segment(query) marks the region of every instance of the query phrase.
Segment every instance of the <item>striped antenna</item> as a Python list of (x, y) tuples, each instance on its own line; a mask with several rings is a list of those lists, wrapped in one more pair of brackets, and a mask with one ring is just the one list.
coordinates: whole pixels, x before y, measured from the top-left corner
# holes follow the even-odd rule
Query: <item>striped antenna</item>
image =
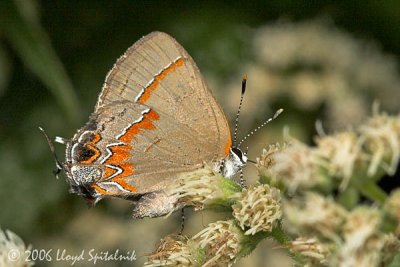
[(241, 110), (242, 105), (245, 91), (246, 89), (247, 75), (244, 75), (243, 79), (242, 80), (242, 89), (241, 94), (240, 101), (237, 112), (236, 116), (234, 132), (234, 139), (233, 143), (234, 147), (236, 147), (237, 139), (237, 135), (238, 127), (239, 117)]
[(270, 122), (278, 117), (283, 111), (282, 107), (281, 109), (279, 109), (275, 112), (274, 116), (265, 121), (260, 125), (249, 133), (241, 140), (237, 146), (238, 147), (240, 147), (241, 144), (256, 132), (262, 128)]

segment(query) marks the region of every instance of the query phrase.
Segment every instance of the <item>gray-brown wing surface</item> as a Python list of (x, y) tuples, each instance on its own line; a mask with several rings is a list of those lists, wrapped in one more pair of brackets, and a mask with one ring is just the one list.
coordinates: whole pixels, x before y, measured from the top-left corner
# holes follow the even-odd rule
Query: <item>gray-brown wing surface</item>
[(105, 174), (102, 180), (97, 182), (107, 189), (125, 191), (126, 195), (135, 188), (139, 193), (148, 192), (173, 179), (179, 173), (196, 169), (204, 163), (222, 159), (228, 154), (231, 143), (229, 128), (224, 114), (206, 85), (194, 61), (184, 49), (169, 35), (156, 31), (146, 36), (133, 45), (117, 62), (108, 74), (91, 120), (96, 120), (102, 138), (96, 145), (105, 153), (95, 162), (104, 166)]

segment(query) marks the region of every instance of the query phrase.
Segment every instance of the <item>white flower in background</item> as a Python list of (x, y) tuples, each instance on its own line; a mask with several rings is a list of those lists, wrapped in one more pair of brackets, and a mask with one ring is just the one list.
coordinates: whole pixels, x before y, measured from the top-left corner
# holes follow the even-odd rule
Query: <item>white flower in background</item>
[(290, 232), (304, 234), (308, 236), (317, 235), (335, 241), (339, 238), (341, 227), (349, 213), (342, 207), (330, 198), (326, 198), (316, 193), (311, 192), (307, 192), (303, 198), (297, 197), (291, 201), (285, 200), (283, 205), (284, 217), (284, 221), (287, 221)]
[(0, 229), (0, 266), (9, 267), (29, 267), (34, 265), (34, 262), (30, 261), (30, 259), (26, 259), (26, 251), (31, 249), (30, 246), (26, 247), (22, 239), (14, 233), (8, 230), (5, 231), (5, 232)]
[[(292, 144), (280, 150), (272, 146), (272, 153), (266, 150), (258, 161), (258, 166), (264, 175), (271, 177), (274, 182), (282, 183), (286, 185), (290, 193), (292, 193), (299, 189), (308, 189), (315, 186), (321, 182), (321, 177), (319, 173), (318, 159), (313, 149), (302, 143), (294, 140)], [(265, 166), (262, 164), (268, 164)]]
[[(271, 111), (260, 108), (270, 109), (271, 105), (283, 97), (289, 98), (299, 109), (313, 111), (318, 110), (321, 106), (325, 107), (320, 114), (326, 116), (326, 126), (330, 129), (336, 129), (359, 123), (365, 116), (372, 101), (378, 98), (387, 111), (399, 111), (398, 100), (400, 96), (400, 81), (396, 59), (391, 56), (383, 54), (381, 50), (371, 42), (361, 41), (338, 29), (331, 23), (321, 20), (292, 23), (288, 22), (271, 24), (261, 28), (254, 33), (253, 45), (255, 53), (254, 60), (245, 64), (239, 73), (246, 73), (248, 77), (248, 86), (252, 88), (246, 92), (246, 101), (253, 104), (243, 109), (243, 116), (258, 114)], [(226, 99), (237, 99), (236, 94), (239, 94), (237, 80), (229, 85), (227, 91), (232, 92), (232, 96)], [(238, 104), (231, 102), (232, 108)]]
[(288, 247), (291, 252), (299, 253), (307, 259), (309, 266), (318, 266), (321, 264), (325, 264), (330, 253), (328, 247), (315, 238), (303, 237), (299, 237), (292, 241), (291, 241)]
[(274, 159), (274, 154), (278, 152), (283, 149), (278, 143), (277, 144), (269, 145), (268, 149), (263, 148), (265, 149), (262, 150), (262, 154), (260, 157), (256, 158), (257, 164), (256, 166), (259, 172), (260, 177), (261, 176), (267, 176), (268, 174), (268, 169), (276, 163)]
[(358, 207), (350, 213), (343, 228), (343, 243), (339, 244), (338, 248), (338, 252), (336, 256), (332, 261), (330, 266), (350, 267), (355, 266), (377, 267), (386, 266), (390, 263), (395, 255), (399, 252), (400, 244), (399, 240), (392, 234), (383, 234), (380, 230), (380, 225), (382, 221), (381, 213), (378, 209), (364, 206), (365, 207)]
[(400, 116), (390, 116), (383, 113), (379, 114), (377, 111), (374, 111), (374, 115), (365, 123), (360, 128), (361, 135), (365, 140), (364, 145), (369, 153), (371, 154), (370, 159), (370, 164), (368, 170), (368, 175), (371, 176), (375, 175), (380, 168), (390, 175), (394, 174), (398, 165), (400, 157)]
[(358, 207), (348, 214), (347, 220), (343, 228), (343, 235), (345, 242), (343, 246), (343, 250), (350, 253), (354, 253), (355, 251), (359, 250), (365, 246), (370, 238), (373, 238), (377, 234), (379, 230), (379, 226), (381, 222), (381, 214), (377, 208), (365, 207)]
[(347, 187), (349, 181), (352, 176), (357, 163), (361, 164), (363, 158), (362, 151), (362, 142), (354, 132), (344, 132), (333, 135), (316, 138), (317, 148), (316, 153), (323, 161), (320, 162), (322, 167), (327, 170), (330, 176), (343, 179), (339, 188), (343, 190)]

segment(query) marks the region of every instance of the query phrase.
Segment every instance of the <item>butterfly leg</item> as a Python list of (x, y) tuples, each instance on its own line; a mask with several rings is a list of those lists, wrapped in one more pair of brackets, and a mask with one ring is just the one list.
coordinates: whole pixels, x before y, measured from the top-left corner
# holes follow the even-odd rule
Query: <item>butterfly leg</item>
[(184, 228), (185, 224), (184, 226), (185, 221), (184, 208), (184, 206), (181, 210), (181, 228), (178, 235), (182, 235)]
[(241, 168), (239, 169), (240, 173), (240, 178), (239, 183), (240, 181), (240, 186), (244, 189), (248, 188), (247, 187), (245, 183), (245, 181), (243, 173), (243, 169)]

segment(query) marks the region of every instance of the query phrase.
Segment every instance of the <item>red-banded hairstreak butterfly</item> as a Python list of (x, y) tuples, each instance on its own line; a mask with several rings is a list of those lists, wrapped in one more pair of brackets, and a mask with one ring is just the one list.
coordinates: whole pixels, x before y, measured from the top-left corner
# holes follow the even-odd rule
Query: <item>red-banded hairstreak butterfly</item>
[[(237, 147), (233, 147), (229, 127), (225, 115), (208, 88), (193, 59), (175, 39), (165, 33), (154, 32), (139, 40), (120, 57), (107, 76), (94, 111), (87, 124), (83, 127), (69, 140), (57, 137), (56, 141), (66, 145), (66, 161), (62, 164), (56, 159), (58, 171), (63, 170), (71, 187), (70, 191), (95, 203), (103, 197), (119, 197), (143, 204), (156, 202), (150, 211), (145, 212), (135, 209), (133, 217), (158, 216), (171, 212), (173, 204), (164, 191), (167, 185), (181, 173), (193, 171), (202, 167), (205, 163), (212, 164), (224, 176), (230, 178), (247, 163), (247, 156)], [(52, 151), (55, 150), (48, 139)]]

